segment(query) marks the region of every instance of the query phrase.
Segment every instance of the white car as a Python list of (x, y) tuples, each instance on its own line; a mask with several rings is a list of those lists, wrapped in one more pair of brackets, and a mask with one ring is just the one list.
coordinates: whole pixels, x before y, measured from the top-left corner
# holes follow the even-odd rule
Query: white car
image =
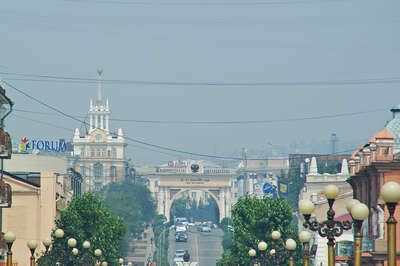
[(204, 226), (204, 224), (201, 228), (201, 232), (211, 232), (211, 228), (208, 226)]
[(184, 262), (183, 257), (181, 256), (175, 256), (173, 260), (175, 262)]

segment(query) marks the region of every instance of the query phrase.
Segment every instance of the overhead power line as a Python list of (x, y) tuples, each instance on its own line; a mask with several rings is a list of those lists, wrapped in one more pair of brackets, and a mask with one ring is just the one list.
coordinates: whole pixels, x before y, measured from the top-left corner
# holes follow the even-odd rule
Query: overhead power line
[[(166, 81), (144, 80), (114, 79), (104, 79), (101, 81), (105, 83), (118, 84), (155, 85), (174, 86), (225, 86), (229, 87), (244, 86), (252, 87), (265, 86), (316, 86), (329, 85), (333, 86), (352, 85), (373, 84), (400, 83), (400, 77), (385, 77), (381, 78), (353, 79), (330, 80), (298, 81), (293, 81), (289, 82), (285, 81), (271, 81), (249, 82), (229, 82), (207, 81), (194, 82), (190, 81)], [(55, 82), (76, 83), (93, 83), (99, 81), (95, 78), (74, 77), (68, 76), (61, 76), (38, 74), (17, 73), (9, 72), (0, 72), (0, 75), (26, 77), (21, 79), (15, 79), (13, 80), (36, 81)], [(13, 78), (7, 78), (7, 80), (12, 80)], [(35, 78), (33, 79), (24, 79), (26, 78)]]
[[(148, 120), (130, 119), (110, 118), (110, 121), (127, 122), (139, 123), (156, 124), (172, 124), (195, 125), (230, 125), (253, 124), (262, 124), (277, 123), (292, 122), (312, 120), (328, 119), (335, 118), (355, 116), (364, 114), (380, 112), (389, 110), (387, 108), (376, 109), (363, 111), (342, 113), (324, 115), (316, 116), (303, 117), (282, 119), (258, 120), (247, 120), (225, 121), (198, 121), (176, 120)], [(55, 115), (51, 113), (33, 111), (20, 109), (14, 109), (14, 111), (26, 113), (34, 113), (44, 115)], [(85, 118), (85, 116), (74, 115), (74, 117), (79, 118)]]
[[(244, 158), (239, 157), (227, 156), (222, 156), (206, 154), (186, 151), (159, 145), (150, 143), (126, 136), (122, 136), (126, 139), (132, 142), (140, 144), (161, 150), (167, 151), (199, 157), (204, 157), (217, 159), (232, 160), (236, 160), (240, 161)], [(80, 123), (88, 125), (88, 123), (64, 112), (55, 107), (51, 106), (51, 105), (44, 102), (18, 88), (6, 81), (2, 81), (7, 85), (15, 90), (21, 94), (38, 103), (64, 116)], [(258, 158), (250, 159), (247, 160), (266, 160), (269, 158)], [(338, 154), (342, 152), (349, 152), (347, 151), (342, 151), (337, 153)], [(353, 151), (357, 149), (353, 149), (348, 151)]]

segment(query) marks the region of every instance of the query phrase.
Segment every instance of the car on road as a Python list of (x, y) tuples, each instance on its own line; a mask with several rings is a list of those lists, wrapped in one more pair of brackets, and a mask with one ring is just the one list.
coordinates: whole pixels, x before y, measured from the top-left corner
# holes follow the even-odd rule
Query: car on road
[(204, 225), (202, 226), (200, 231), (203, 232), (211, 232), (211, 228), (208, 226)]
[(187, 242), (187, 234), (183, 232), (178, 232), (175, 234), (175, 238), (176, 242)]
[(183, 257), (184, 253), (185, 255), (185, 250), (176, 250), (175, 253), (175, 257)]
[(174, 264), (177, 265), (177, 262), (184, 262), (183, 257), (184, 256), (175, 256), (173, 260)]

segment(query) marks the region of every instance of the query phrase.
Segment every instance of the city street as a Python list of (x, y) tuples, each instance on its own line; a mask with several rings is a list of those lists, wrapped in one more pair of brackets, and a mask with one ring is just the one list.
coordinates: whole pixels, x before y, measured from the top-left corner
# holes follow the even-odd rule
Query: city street
[(175, 236), (174, 238), (175, 231), (171, 230), (169, 238), (169, 261), (172, 266), (173, 264), (173, 258), (176, 250), (182, 249), (184, 250), (188, 250), (191, 257), (191, 261), (197, 261), (199, 266), (211, 266), (216, 265), (216, 261), (220, 258), (223, 251), (221, 243), (222, 239), (223, 233), (221, 229), (214, 229), (210, 232), (198, 232), (192, 227), (188, 232), (188, 242), (175, 242)]

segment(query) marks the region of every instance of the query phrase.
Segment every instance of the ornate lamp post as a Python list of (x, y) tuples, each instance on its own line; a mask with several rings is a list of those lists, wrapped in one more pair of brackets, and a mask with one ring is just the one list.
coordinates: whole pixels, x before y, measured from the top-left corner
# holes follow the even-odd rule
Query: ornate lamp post
[(359, 202), (356, 200), (352, 201), (350, 201), (346, 206), (347, 209), (350, 213), (353, 219), (354, 237), (354, 266), (361, 266), (361, 229), (363, 221), (369, 216), (369, 211), (368, 207), (364, 204)]
[(400, 201), (400, 184), (393, 182), (387, 182), (382, 186), (381, 191), (381, 195), (386, 204), (389, 213), (389, 217), (386, 222), (387, 226), (387, 249), (388, 247), (387, 260), (388, 266), (396, 266), (396, 226), (397, 222), (394, 216), (395, 211), (398, 201)]
[(96, 265), (100, 265), (100, 261), (99, 258), (101, 257), (102, 253), (101, 249), (96, 249), (94, 252), (95, 257), (96, 255)]
[(35, 257), (34, 255), (36, 247), (37, 249), (38, 244), (36, 240), (29, 240), (27, 243), (28, 248), (29, 248), (31, 253), (30, 262), (30, 266), (35, 266)]
[(91, 245), (89, 241), (85, 240), (82, 245), (85, 250), (86, 248), (86, 250), (90, 248)]
[(334, 185), (327, 185), (324, 190), (324, 194), (328, 201), (329, 208), (327, 212), (327, 220), (320, 223), (316, 221), (310, 221), (311, 214), (315, 207), (313, 203), (309, 200), (301, 200), (299, 203), (299, 210), (303, 215), (305, 219), (303, 226), (313, 231), (318, 231), (319, 235), (328, 239), (328, 266), (335, 266), (335, 255), (334, 251), (335, 241), (335, 237), (338, 237), (342, 235), (344, 230), (349, 230), (353, 227), (350, 221), (344, 221), (342, 222), (334, 220), (335, 213), (332, 207), (336, 198), (339, 193), (339, 189)]
[[(256, 251), (254, 249), (250, 249), (248, 252), (248, 254), (253, 260), (256, 255)], [(253, 264), (256, 265), (257, 265), (257, 263), (255, 260)]]
[(294, 266), (293, 257), (293, 252), (295, 251), (296, 247), (296, 242), (292, 239), (290, 238), (286, 240), (285, 246), (286, 248), (289, 252), (289, 266)]
[(132, 263), (130, 262), (129, 261), (127, 266), (132, 266)]
[(300, 231), (299, 238), (300, 241), (303, 245), (303, 256), (304, 266), (309, 266), (309, 259), (310, 255), (309, 246), (309, 241), (311, 240), (311, 236), (310, 232), (306, 231), (302, 231), (301, 233)]
[(59, 239), (64, 237), (64, 231), (61, 229), (56, 229), (56, 231), (54, 233), (55, 237)]
[(70, 248), (75, 248), (77, 244), (77, 243), (76, 239), (72, 238), (69, 238), (67, 243)]
[(119, 258), (119, 264), (122, 266), (124, 262), (124, 259), (123, 258)]
[(75, 256), (77, 256), (79, 252), (80, 251), (76, 248), (73, 248), (72, 250), (72, 254)]
[(52, 242), (50, 238), (46, 237), (48, 238), (43, 239), (42, 242), (45, 248), (45, 253), (47, 253)]
[(4, 236), (4, 239), (7, 244), (8, 248), (7, 255), (7, 266), (12, 266), (12, 250), (11, 250), (13, 243), (16, 239), (16, 235), (12, 232), (6, 232)]

